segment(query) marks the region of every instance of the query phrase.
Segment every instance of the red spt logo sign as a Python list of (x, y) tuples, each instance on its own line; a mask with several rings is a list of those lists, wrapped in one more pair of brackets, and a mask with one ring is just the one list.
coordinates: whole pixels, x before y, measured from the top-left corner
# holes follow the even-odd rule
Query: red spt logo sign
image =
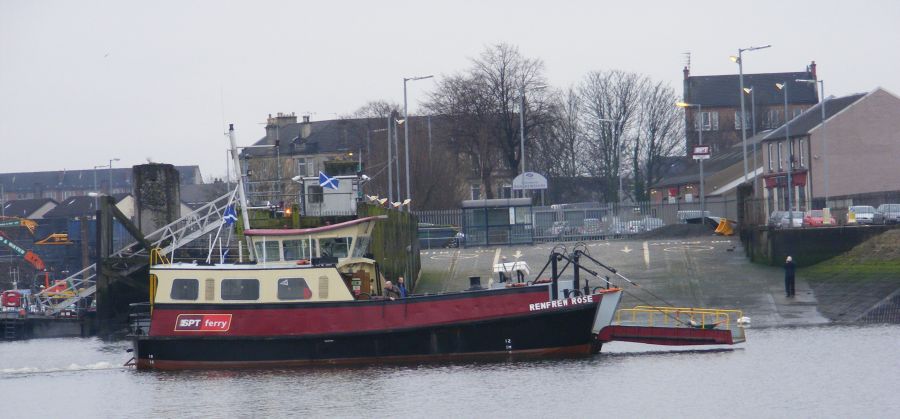
[(232, 317), (231, 314), (180, 314), (176, 320), (175, 331), (189, 331), (212, 332), (225, 332), (229, 330)]

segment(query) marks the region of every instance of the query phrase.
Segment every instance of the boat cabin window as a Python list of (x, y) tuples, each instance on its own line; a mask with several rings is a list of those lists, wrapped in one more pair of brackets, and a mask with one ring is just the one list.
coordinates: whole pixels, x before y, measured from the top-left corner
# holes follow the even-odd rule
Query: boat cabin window
[(339, 238), (323, 238), (318, 240), (319, 243), (320, 257), (328, 257), (345, 258), (349, 256), (349, 249), (352, 238), (348, 237), (341, 237)]
[(257, 300), (259, 296), (259, 281), (255, 279), (223, 279), (221, 285), (221, 300)]
[(173, 300), (196, 300), (198, 297), (199, 281), (196, 279), (174, 279), (173, 282), (170, 297)]
[(310, 241), (308, 240), (284, 240), (283, 242), (284, 260), (290, 261), (292, 260), (311, 259)]
[(255, 242), (257, 260), (262, 261), (277, 261), (281, 260), (279, 252), (279, 242), (276, 240), (269, 241), (261, 241)]
[(301, 278), (283, 278), (278, 280), (277, 295), (278, 299), (283, 300), (304, 300), (312, 298), (312, 293), (305, 279)]

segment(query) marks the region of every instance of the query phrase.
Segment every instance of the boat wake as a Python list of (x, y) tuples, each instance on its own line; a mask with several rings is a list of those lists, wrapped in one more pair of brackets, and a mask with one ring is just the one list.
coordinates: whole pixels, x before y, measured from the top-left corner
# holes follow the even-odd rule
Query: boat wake
[(65, 367), (54, 367), (46, 368), (36, 367), (8, 368), (0, 369), (0, 378), (28, 375), (41, 374), (96, 370), (108, 370), (123, 369), (128, 368), (118, 364), (103, 361), (94, 363), (81, 365), (74, 362)]

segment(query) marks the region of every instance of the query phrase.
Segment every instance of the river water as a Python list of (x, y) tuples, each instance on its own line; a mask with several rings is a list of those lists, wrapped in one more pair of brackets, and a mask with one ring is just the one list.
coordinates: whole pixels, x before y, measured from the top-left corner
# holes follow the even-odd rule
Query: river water
[(711, 349), (684, 349), (624, 343), (608, 343), (601, 354), (587, 358), (538, 361), (509, 361), (276, 370), (141, 372), (121, 366), (129, 359), (127, 341), (105, 342), (95, 338), (37, 340), (0, 343), (0, 418), (49, 417), (216, 417), (518, 417), (815, 417), (897, 417), (900, 407), (900, 325), (860, 327), (838, 326), (795, 328), (748, 329), (748, 342), (734, 347)]

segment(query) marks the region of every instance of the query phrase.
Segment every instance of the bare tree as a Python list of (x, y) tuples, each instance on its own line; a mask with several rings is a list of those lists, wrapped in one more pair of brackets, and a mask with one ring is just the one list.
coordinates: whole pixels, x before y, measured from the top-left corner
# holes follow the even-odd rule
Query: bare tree
[(585, 147), (585, 141), (581, 118), (582, 108), (581, 99), (576, 90), (572, 86), (565, 91), (556, 93), (553, 98), (553, 104), (550, 108), (550, 115), (549, 122), (536, 138), (532, 151), (531, 167), (547, 176), (575, 177), (586, 173), (585, 166), (587, 160), (584, 155)]
[(346, 118), (382, 118), (386, 119), (394, 110), (398, 112), (403, 108), (397, 103), (393, 103), (386, 100), (372, 100), (359, 108), (350, 115), (343, 117)]
[(620, 176), (624, 176), (622, 158), (630, 147), (634, 137), (630, 131), (634, 125), (639, 106), (642, 91), (647, 82), (646, 76), (616, 70), (609, 71), (595, 71), (588, 74), (579, 87), (579, 93), (584, 105), (582, 119), (588, 145), (587, 150), (592, 162), (587, 168), (590, 173), (602, 179), (601, 194), (607, 202), (615, 202), (621, 199), (618, 193)]
[[(544, 88), (546, 83), (543, 73), (543, 64), (540, 60), (523, 57), (516, 47), (506, 44), (498, 44), (487, 48), (480, 56), (472, 61), (472, 66), (468, 71), (445, 78), (439, 83), (426, 106), (434, 114), (442, 115), (450, 125), (450, 142), (455, 150), (466, 154), (471, 165), (480, 178), (487, 198), (494, 198), (493, 177), (496, 172), (503, 170), (515, 173), (521, 164), (520, 141), (520, 112), (524, 112), (526, 148), (534, 142), (535, 133), (550, 122), (550, 102)], [(526, 100), (525, 108), (520, 110), (523, 93)]]
[(635, 200), (644, 201), (649, 199), (648, 192), (649, 186), (660, 180), (662, 174), (663, 158), (678, 153), (682, 138), (683, 120), (679, 111), (673, 104), (679, 99), (674, 90), (661, 82), (645, 84), (640, 100), (639, 119), (635, 140), (631, 150), (633, 174), (634, 178), (633, 189)]

